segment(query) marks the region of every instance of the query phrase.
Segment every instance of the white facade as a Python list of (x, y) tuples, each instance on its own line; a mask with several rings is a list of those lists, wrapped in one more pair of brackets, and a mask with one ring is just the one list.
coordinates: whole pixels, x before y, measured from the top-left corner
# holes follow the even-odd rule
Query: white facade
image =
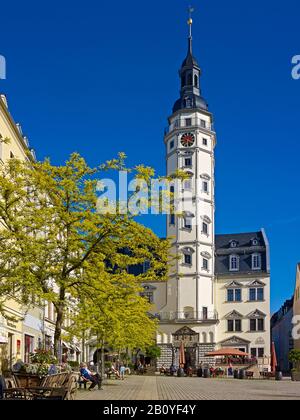
[(269, 367), (270, 363), (270, 278), (269, 245), (264, 231), (234, 235), (215, 235), (215, 160), (216, 134), (213, 128), (213, 115), (209, 112), (205, 99), (201, 96), (200, 83), (201, 70), (192, 53), (192, 39), (190, 35), (188, 54), (180, 70), (181, 84), (180, 99), (176, 102), (165, 135), (167, 176), (173, 175), (179, 170), (189, 174), (189, 179), (184, 181), (179, 189), (175, 187), (175, 202), (178, 206), (177, 192), (185, 197), (184, 208), (177, 214), (167, 215), (167, 235), (172, 244), (172, 252), (177, 258), (170, 270), (170, 277), (167, 284), (155, 283), (145, 285), (152, 294), (154, 306), (153, 313), (161, 320), (156, 342), (162, 347), (162, 356), (158, 363), (166, 365), (178, 363), (178, 347), (181, 341), (185, 341), (187, 362), (195, 367), (201, 362), (214, 362), (204, 357), (209, 351), (224, 347), (232, 347), (240, 349), (257, 358), (261, 369)]

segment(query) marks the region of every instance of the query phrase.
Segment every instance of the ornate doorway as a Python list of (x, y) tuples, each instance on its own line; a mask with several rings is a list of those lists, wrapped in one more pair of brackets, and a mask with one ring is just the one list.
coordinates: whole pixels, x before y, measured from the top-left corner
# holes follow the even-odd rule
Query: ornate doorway
[(194, 331), (189, 327), (185, 326), (173, 334), (173, 348), (178, 354), (178, 352), (182, 342), (185, 348), (185, 360), (186, 358), (185, 368), (192, 367), (193, 369), (197, 367), (197, 350), (199, 342), (199, 334)]

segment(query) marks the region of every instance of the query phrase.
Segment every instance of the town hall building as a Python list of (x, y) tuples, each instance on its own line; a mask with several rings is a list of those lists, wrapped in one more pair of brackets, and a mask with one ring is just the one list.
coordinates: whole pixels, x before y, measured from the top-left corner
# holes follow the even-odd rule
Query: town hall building
[(215, 160), (216, 134), (214, 130), (213, 117), (202, 94), (200, 85), (201, 69), (193, 53), (192, 28), (192, 18), (189, 22), (188, 52), (180, 70), (181, 96), (175, 103), (164, 138), (167, 164), (167, 176), (173, 175), (177, 170), (186, 172), (189, 176), (183, 183), (183, 189), (189, 191), (191, 199), (190, 209), (181, 215), (172, 214), (167, 217), (167, 237), (172, 238), (172, 252), (178, 257), (170, 270), (168, 283), (144, 283), (145, 294), (153, 304), (153, 315), (159, 319), (159, 328), (157, 334), (157, 343), (162, 350), (158, 365), (179, 365), (179, 348), (183, 341), (185, 346), (187, 364), (195, 368), (201, 363), (214, 362), (204, 356), (211, 351), (228, 347), (240, 349), (258, 359), (260, 368), (268, 368), (270, 364), (270, 278), (269, 243), (264, 230), (239, 234), (215, 235)]

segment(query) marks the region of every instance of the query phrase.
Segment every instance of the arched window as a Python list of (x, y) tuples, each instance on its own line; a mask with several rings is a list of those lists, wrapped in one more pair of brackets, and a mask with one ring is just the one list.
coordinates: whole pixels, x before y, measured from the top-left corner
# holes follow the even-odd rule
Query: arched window
[(211, 332), (209, 334), (210, 339), (210, 343), (214, 343), (214, 334), (215, 333)]
[(181, 81), (182, 89), (185, 85), (185, 78), (184, 74), (181, 78)]
[(187, 82), (188, 86), (193, 86), (193, 79), (192, 74), (189, 74), (187, 80), (188, 84)]
[(202, 334), (202, 343), (205, 344), (207, 343), (207, 335), (204, 331)]
[(194, 77), (194, 85), (197, 89), (198, 87), (198, 77), (196, 74)]

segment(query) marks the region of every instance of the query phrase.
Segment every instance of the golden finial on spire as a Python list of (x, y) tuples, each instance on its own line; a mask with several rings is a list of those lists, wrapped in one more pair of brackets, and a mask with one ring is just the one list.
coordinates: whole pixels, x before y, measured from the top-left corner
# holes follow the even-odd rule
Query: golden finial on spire
[(192, 15), (195, 10), (194, 7), (190, 6), (189, 6), (188, 10), (189, 16), (189, 18), (187, 22), (190, 28), (190, 37), (192, 37), (192, 26), (193, 22)]

